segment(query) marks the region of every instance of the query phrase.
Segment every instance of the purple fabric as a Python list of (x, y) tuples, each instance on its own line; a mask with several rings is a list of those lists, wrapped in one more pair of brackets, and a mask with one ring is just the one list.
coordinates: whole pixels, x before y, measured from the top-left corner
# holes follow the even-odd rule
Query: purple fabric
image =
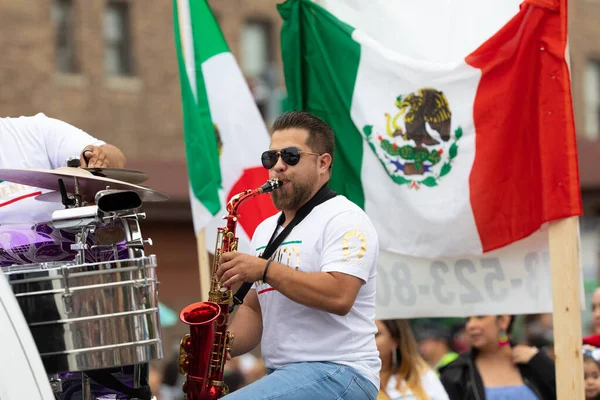
[[(33, 225), (0, 225), (0, 267), (5, 267), (13, 265), (33, 264), (45, 262), (75, 261), (76, 252), (69, 247), (75, 243), (75, 234), (64, 230), (56, 229), (47, 224), (37, 224)], [(91, 247), (94, 243), (94, 234), (89, 234), (87, 238), (88, 248), (85, 252), (85, 261), (89, 263), (94, 262), (109, 261), (114, 259), (113, 251), (101, 251), (97, 249), (92, 250)], [(127, 258), (127, 248), (120, 246), (118, 252), (119, 259)]]
[[(62, 382), (63, 393), (59, 396), (59, 400), (81, 400), (82, 378), (82, 373), (78, 372), (74, 373), (66, 372), (58, 375)], [(114, 391), (97, 384), (92, 380), (90, 385), (92, 394), (99, 400), (106, 400), (110, 399), (123, 400), (128, 400), (130, 397), (119, 392)], [(129, 387), (133, 387), (133, 367), (125, 367), (122, 371), (113, 374), (117, 379)]]

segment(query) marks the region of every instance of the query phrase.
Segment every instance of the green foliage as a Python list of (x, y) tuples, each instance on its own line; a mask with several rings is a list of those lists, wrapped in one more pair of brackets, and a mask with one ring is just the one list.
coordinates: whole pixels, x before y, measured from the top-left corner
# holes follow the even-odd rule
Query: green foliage
[(420, 182), (420, 183), (426, 186), (431, 187), (437, 186), (437, 180), (435, 177), (431, 176)]
[(463, 131), (461, 127), (459, 127), (455, 130), (455, 134), (456, 140), (457, 141), (462, 137), (463, 133)]
[[(379, 147), (391, 157), (398, 157), (414, 164), (415, 169), (419, 170), (423, 168), (423, 163), (428, 162), (433, 166), (439, 163), (442, 159), (441, 150), (429, 150), (424, 147), (415, 147), (408, 145), (399, 146), (387, 139), (380, 139)], [(458, 140), (462, 137), (464, 132), (460, 126), (454, 132), (455, 140), (451, 142), (448, 152), (448, 159), (442, 166), (437, 176), (435, 175), (430, 176), (421, 181), (416, 181), (401, 175), (396, 175), (388, 172), (388, 174), (396, 184), (411, 184), (415, 183), (429, 187), (433, 187), (438, 186), (438, 179), (450, 173), (452, 169), (452, 160), (458, 156)], [(371, 137), (373, 130), (373, 125), (364, 125), (363, 130), (367, 138)], [(375, 145), (370, 139), (368, 142), (370, 147), (376, 152)], [(396, 100), (402, 102), (402, 96), (398, 96)], [(379, 161), (385, 166), (383, 159)]]
[(450, 147), (449, 151), (449, 155), (451, 160), (454, 159), (457, 155), (458, 151), (458, 147), (455, 141)]
[(450, 163), (445, 163), (442, 167), (440, 171), (440, 175), (438, 176), (442, 177), (446, 175), (451, 171), (451, 167)]

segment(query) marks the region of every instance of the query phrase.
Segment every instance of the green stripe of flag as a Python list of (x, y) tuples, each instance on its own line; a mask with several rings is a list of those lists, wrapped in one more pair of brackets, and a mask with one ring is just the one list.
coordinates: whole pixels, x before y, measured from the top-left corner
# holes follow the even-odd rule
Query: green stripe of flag
[[(184, 134), (189, 178), (194, 196), (214, 215), (220, 210), (221, 204), (218, 192), (222, 185), (218, 146), (214, 127), (212, 121), (204, 78), (202, 72), (201, 64), (213, 56), (229, 50), (216, 21), (206, 1), (202, 0), (189, 1), (189, 19), (191, 23), (191, 37), (182, 37), (181, 13), (188, 11), (178, 7), (177, 0), (173, 0), (175, 37), (180, 77), (182, 99)], [(182, 45), (185, 40), (193, 40), (195, 95), (192, 89)]]
[[(192, 30), (196, 65), (199, 66), (210, 58), (218, 54), (230, 52), (227, 44), (215, 18), (206, 0), (191, 0), (189, 3), (193, 30)], [(197, 75), (202, 76), (200, 69), (197, 69)]]
[(363, 152), (363, 139), (350, 117), (350, 111), (361, 51), (360, 46), (351, 37), (354, 28), (338, 20), (321, 7), (308, 0), (288, 0), (277, 7), (284, 21), (281, 32), (282, 52), (289, 108), (305, 110), (316, 115), (331, 125), (336, 135), (333, 170), (330, 184), (333, 189), (347, 197), (356, 204), (364, 209), (365, 197), (361, 182), (361, 171)]

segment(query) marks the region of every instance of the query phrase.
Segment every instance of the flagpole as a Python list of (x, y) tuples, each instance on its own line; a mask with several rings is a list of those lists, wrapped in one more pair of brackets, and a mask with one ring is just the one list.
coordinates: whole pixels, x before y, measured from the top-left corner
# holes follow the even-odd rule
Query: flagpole
[[(581, 399), (585, 398), (582, 346), (581, 297), (580, 288), (582, 287), (579, 254), (579, 220), (577, 216), (550, 222), (549, 237), (553, 306), (553, 324), (556, 370), (557, 400)], [(561, 0), (561, 12), (567, 13), (566, 31), (570, 33), (576, 11), (575, 1)], [(565, 52), (565, 60), (569, 69), (569, 78), (572, 82), (570, 60), (569, 37), (567, 33), (567, 42)]]
[(210, 288), (211, 274), (211, 267), (209, 263), (209, 259), (207, 250), (206, 245), (206, 229), (204, 228), (196, 233), (198, 259), (199, 265), (200, 293), (200, 301), (208, 301), (209, 292)]
[(553, 310), (554, 343), (556, 358), (556, 372), (557, 400), (581, 399), (585, 398), (582, 349), (581, 296), (580, 292), (581, 280), (579, 254), (578, 217), (574, 216), (550, 223), (549, 232), (550, 258), (552, 282)]

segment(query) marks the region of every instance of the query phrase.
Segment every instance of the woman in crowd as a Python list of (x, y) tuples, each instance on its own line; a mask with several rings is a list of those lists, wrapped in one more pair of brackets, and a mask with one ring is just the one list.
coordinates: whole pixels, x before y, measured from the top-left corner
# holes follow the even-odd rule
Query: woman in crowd
[(591, 308), (592, 314), (592, 319), (591, 334), (583, 338), (583, 343), (596, 347), (600, 347), (600, 287), (597, 287), (593, 293), (592, 298)]
[(376, 322), (378, 330), (376, 337), (376, 342), (382, 363), (382, 368), (380, 373), (381, 387), (378, 400), (393, 400), (408, 399), (431, 400), (448, 400), (448, 397), (435, 373), (418, 353), (416, 342), (409, 324), (407, 320), (380, 320)]
[(534, 347), (520, 345), (512, 346), (508, 337), (511, 333), (515, 316), (502, 315), (500, 316), (482, 316), (468, 317), (466, 324), (466, 331), (472, 350), (463, 354), (456, 360), (441, 370), (441, 380), (451, 400), (491, 400), (500, 399), (531, 400), (556, 400), (555, 370), (553, 361), (543, 352)]

